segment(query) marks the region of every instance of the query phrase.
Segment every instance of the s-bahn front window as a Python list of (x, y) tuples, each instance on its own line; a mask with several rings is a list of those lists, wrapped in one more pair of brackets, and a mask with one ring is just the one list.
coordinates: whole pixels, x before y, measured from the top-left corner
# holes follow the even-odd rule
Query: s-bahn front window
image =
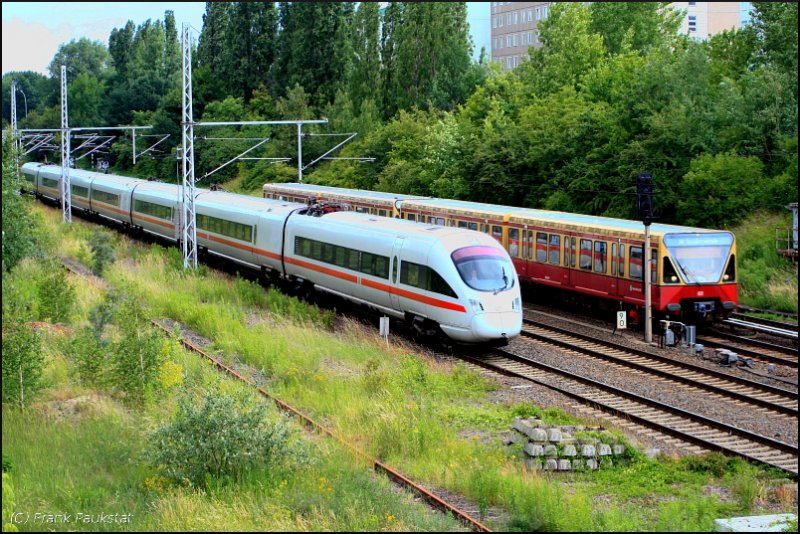
[(472, 246), (459, 249), (451, 254), (453, 260), (463, 281), (471, 288), (480, 291), (491, 291), (496, 292), (511, 289), (514, 285), (514, 266), (503, 252), (492, 247), (486, 246)]
[(686, 283), (694, 284), (719, 282), (731, 251), (734, 239), (732, 234), (725, 232), (718, 233), (690, 234), (671, 234), (665, 235), (663, 241), (680, 275)]

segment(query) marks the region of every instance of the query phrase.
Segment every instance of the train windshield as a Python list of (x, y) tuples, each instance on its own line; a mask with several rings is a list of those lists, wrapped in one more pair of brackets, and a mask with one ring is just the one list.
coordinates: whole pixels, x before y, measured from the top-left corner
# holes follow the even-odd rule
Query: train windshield
[(714, 283), (719, 282), (731, 251), (734, 238), (731, 233), (722, 233), (694, 234), (671, 234), (665, 235), (663, 241), (686, 283)]
[(470, 288), (480, 291), (490, 291), (497, 292), (513, 288), (515, 281), (515, 273), (513, 265), (502, 251), (490, 246), (471, 246), (456, 250), (451, 256), (463, 280)]

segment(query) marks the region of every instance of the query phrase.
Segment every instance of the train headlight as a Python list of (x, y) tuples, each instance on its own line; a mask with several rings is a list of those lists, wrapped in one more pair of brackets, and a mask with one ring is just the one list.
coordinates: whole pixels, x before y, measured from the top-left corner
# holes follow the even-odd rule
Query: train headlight
[(726, 273), (725, 275), (724, 273), (723, 280), (725, 281), (729, 281), (730, 279), (730, 275)]
[(678, 281), (678, 279), (677, 275), (671, 275), (670, 278), (670, 282), (675, 283), (679, 282)]
[(481, 302), (477, 300), (473, 299), (469, 299), (469, 302), (472, 308), (473, 313), (476, 313), (484, 311), (484, 308)]

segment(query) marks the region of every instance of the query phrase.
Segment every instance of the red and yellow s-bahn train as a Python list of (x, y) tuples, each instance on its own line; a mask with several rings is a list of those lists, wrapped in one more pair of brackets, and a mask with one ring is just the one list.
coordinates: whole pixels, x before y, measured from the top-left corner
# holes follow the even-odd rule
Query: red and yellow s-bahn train
[[(264, 184), (263, 197), (302, 202), (317, 201), (339, 202), (352, 210), (376, 215), (471, 229), (491, 235), (506, 248), (522, 281), (553, 289), (561, 298), (628, 311), (634, 322), (643, 317), (644, 297), (644, 225), (638, 221), (452, 200), (305, 184)], [(720, 320), (727, 317), (738, 306), (735, 237), (731, 232), (663, 224), (651, 224), (651, 300), (654, 317), (665, 317), (695, 324)]]

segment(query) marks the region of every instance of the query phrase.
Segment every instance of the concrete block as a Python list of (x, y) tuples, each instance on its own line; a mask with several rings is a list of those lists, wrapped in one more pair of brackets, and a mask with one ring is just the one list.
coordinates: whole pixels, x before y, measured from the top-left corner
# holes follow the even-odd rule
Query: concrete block
[(568, 433), (562, 431), (561, 436), (561, 443), (575, 443), (576, 441), (572, 434)]
[(536, 458), (526, 458), (525, 463), (526, 467), (530, 470), (537, 471), (542, 469), (542, 463), (540, 459)]
[(556, 446), (551, 444), (549, 444), (544, 446), (543, 452), (545, 456), (549, 458), (556, 457), (558, 456), (558, 451)]
[(620, 444), (616, 444), (612, 446), (612, 451), (615, 456), (617, 456), (624, 455), (626, 450), (625, 446)]
[(524, 452), (528, 455), (532, 457), (539, 457), (544, 455), (544, 451), (542, 446), (537, 444), (530, 443), (526, 443), (524, 447)]
[(612, 453), (611, 447), (609, 445), (605, 444), (600, 444), (597, 450), (598, 450), (598, 455), (601, 456), (610, 456)]
[(582, 470), (585, 468), (585, 464), (583, 460), (579, 458), (575, 459), (572, 459), (571, 462), (572, 469), (576, 471)]
[(558, 470), (561, 471), (570, 471), (571, 469), (571, 464), (570, 460), (564, 459), (560, 459), (558, 462)]
[(566, 444), (568, 445), (564, 445), (561, 452), (561, 456), (573, 457), (577, 455), (577, 452), (575, 446), (570, 444)]
[(509, 439), (512, 443), (518, 444), (519, 443), (527, 443), (529, 439), (525, 436), (517, 432), (512, 432)]
[(549, 471), (554, 471), (558, 469), (558, 463), (557, 459), (549, 458), (544, 465), (544, 470)]
[(533, 427), (528, 421), (521, 418), (515, 418), (512, 424), (512, 428), (523, 434), (527, 436)]
[(528, 435), (531, 441), (540, 442), (547, 442), (548, 438), (547, 432), (541, 428), (533, 428)]
[(581, 449), (581, 454), (582, 456), (587, 458), (596, 456), (596, 450), (594, 445), (588, 444), (584, 444)]
[(589, 458), (591, 459), (586, 460), (586, 467), (587, 469), (596, 470), (599, 468), (598, 462), (593, 458)]
[(789, 513), (787, 514), (778, 514), (758, 516), (738, 517), (714, 520), (714, 530), (718, 532), (779, 532), (787, 528), (789, 520), (796, 520), (796, 514)]
[(559, 443), (562, 439), (562, 435), (560, 429), (556, 428), (550, 428), (547, 433), (547, 440), (553, 443)]

